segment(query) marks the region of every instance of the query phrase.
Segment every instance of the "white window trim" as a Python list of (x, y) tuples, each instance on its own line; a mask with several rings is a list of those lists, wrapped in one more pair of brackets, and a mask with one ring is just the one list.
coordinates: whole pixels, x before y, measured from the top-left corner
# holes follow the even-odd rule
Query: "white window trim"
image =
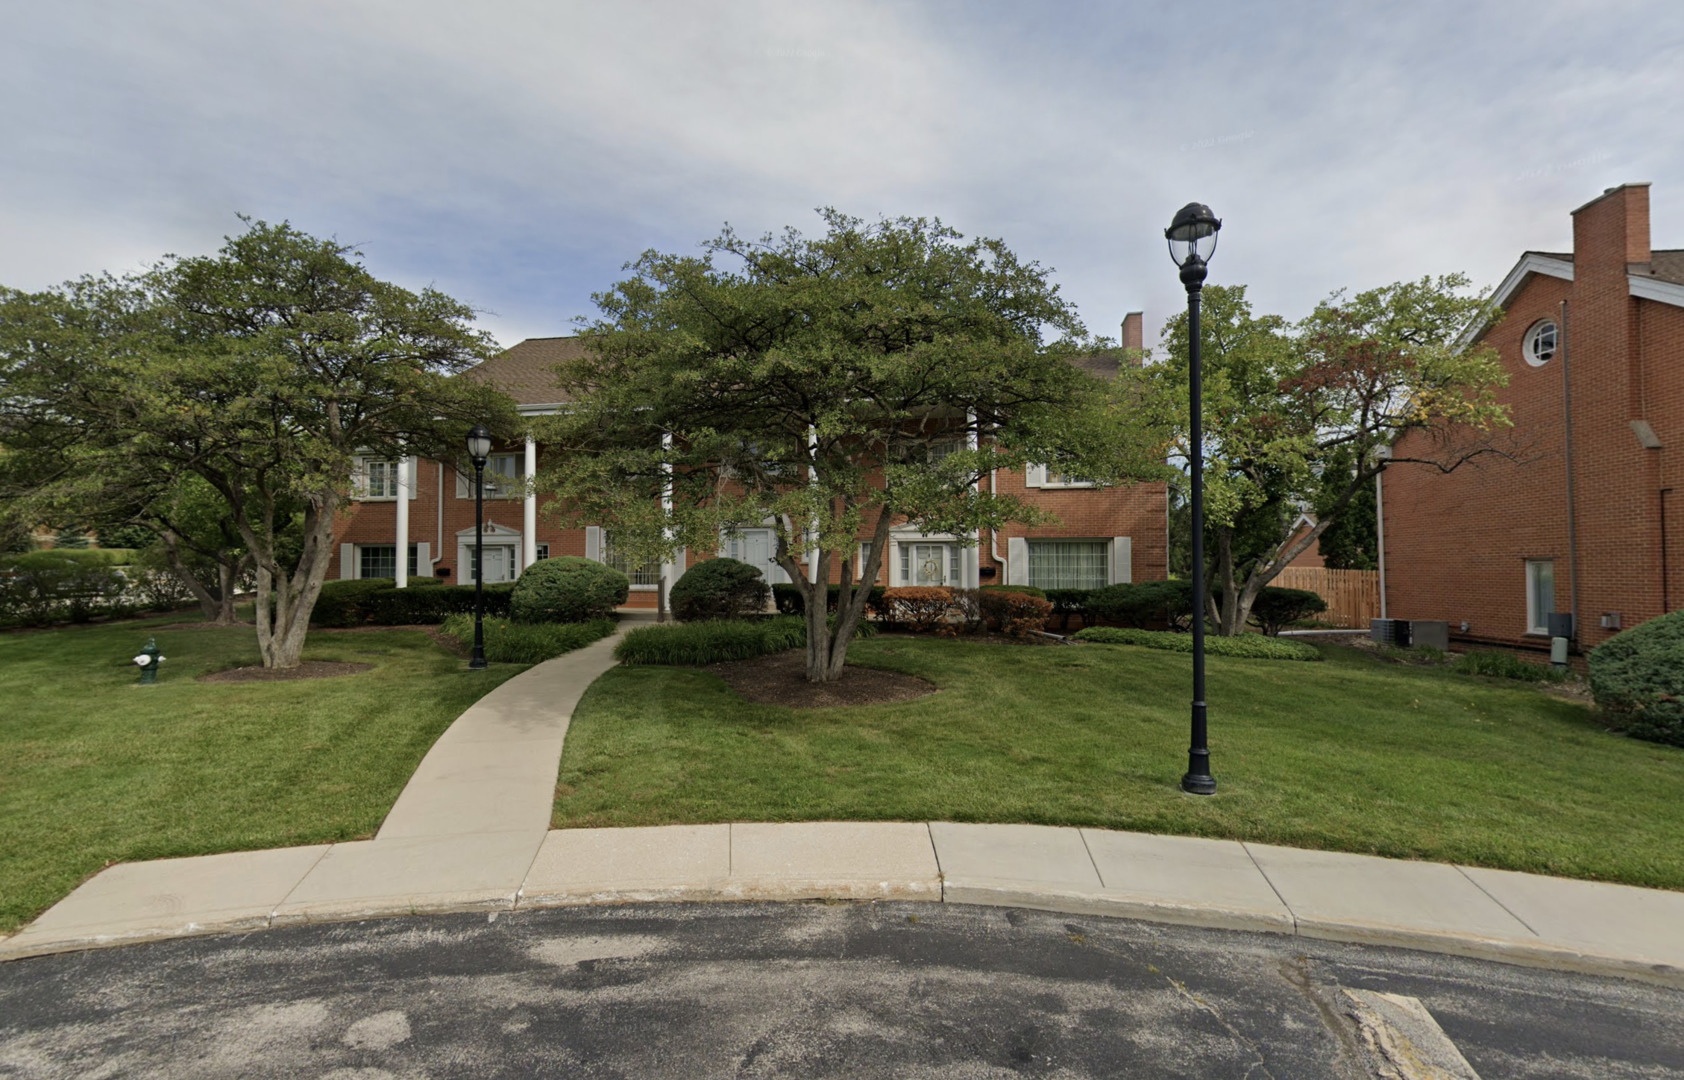
[[(1560, 329), (1552, 318), (1543, 318), (1534, 323), (1527, 331), (1522, 340), (1522, 358), (1531, 368), (1540, 368), (1548, 364), (1560, 350)], [(1553, 335), (1555, 343), (1552, 347), (1550, 356), (1543, 359), (1537, 359), (1534, 352), (1537, 341), (1543, 334), (1546, 326)]]
[(1054, 475), (1045, 464), (1028, 464), (1025, 469), (1025, 487), (1060, 490), (1065, 489), (1090, 489), (1103, 486), (1093, 481), (1054, 480), (1049, 478)]
[(373, 455), (359, 455), (353, 461), (352, 500), (370, 502), (397, 502), (397, 495), (372, 495), (368, 493), (368, 466), (372, 464), (382, 464), (392, 467), (389, 474), (396, 484), (397, 465), (400, 461), (408, 463), (407, 483), (399, 486), (406, 486), (410, 500), (417, 498), (417, 480), (418, 464), (415, 458), (396, 459)]
[[(514, 501), (524, 499), (526, 495), (525, 456), (523, 451), (499, 451), (488, 456), (483, 475), (485, 486), (485, 501)], [(474, 500), (473, 483), (473, 471), (471, 466), (465, 470), (459, 467), (454, 469), (456, 476), (455, 493), (457, 500), (470, 501)], [(514, 461), (514, 472), (510, 474), (493, 471), (491, 463), (500, 459), (508, 459)]]
[[(1551, 571), (1552, 591), (1554, 579), (1553, 568), (1554, 559), (1530, 559), (1525, 561), (1525, 588), (1527, 619), (1526, 636), (1547, 636), (1548, 632), (1547, 618), (1548, 610), (1542, 611), (1537, 610), (1539, 597), (1535, 585), (1535, 574), (1534, 567), (1548, 565)], [(1553, 610), (1553, 598), (1550, 609)]]

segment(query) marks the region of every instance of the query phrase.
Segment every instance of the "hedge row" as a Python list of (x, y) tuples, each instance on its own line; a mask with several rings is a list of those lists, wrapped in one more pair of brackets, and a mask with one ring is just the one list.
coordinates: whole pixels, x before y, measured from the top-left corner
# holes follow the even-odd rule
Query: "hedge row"
[[(438, 624), (455, 614), (472, 614), (475, 608), (475, 590), (472, 585), (446, 586), (428, 578), (412, 578), (408, 588), (397, 590), (394, 578), (330, 580), (324, 583), (311, 617), (312, 625), (324, 628), (340, 628), (364, 625), (403, 625)], [(486, 616), (509, 617), (513, 583), (499, 583), (484, 586), (484, 612)]]
[[(1322, 660), (1320, 652), (1309, 644), (1258, 634), (1246, 634), (1235, 637), (1205, 636), (1205, 648), (1208, 655), (1303, 661)], [(1191, 653), (1193, 648), (1192, 634), (1113, 627), (1090, 627), (1073, 635), (1074, 640), (1096, 643), (1130, 645), (1178, 652)]]
[(125, 599), (128, 583), (125, 575), (112, 564), (109, 552), (94, 550), (47, 550), (0, 557), (0, 621), (24, 626), (43, 626), (65, 621), (86, 622), (95, 617), (132, 614), (139, 606)]
[(715, 620), (687, 623), (662, 624), (628, 631), (615, 648), (616, 659), (627, 665), (705, 666), (710, 664), (748, 659), (806, 645), (805, 620), (787, 615), (759, 620)]
[[(734, 620), (711, 620), (688, 623), (662, 624), (630, 630), (616, 647), (615, 657), (627, 665), (705, 666), (709, 664), (741, 660), (804, 646), (806, 642), (805, 618), (777, 616), (769, 618)], [(874, 637), (878, 629), (871, 623), (861, 622), (855, 629), (854, 640)], [(828, 622), (834, 631), (835, 619), (833, 615)]]
[[(535, 664), (583, 647), (613, 633), (617, 627), (614, 618), (605, 618), (584, 622), (560, 623), (521, 623), (500, 617), (481, 620), (485, 658), (490, 662)], [(455, 614), (446, 619), (439, 632), (455, 639), (465, 648), (471, 648), (474, 635), (474, 617), (470, 614)]]
[[(777, 611), (783, 615), (805, 615), (805, 601), (799, 587), (793, 584), (781, 583), (770, 586)], [(867, 602), (867, 613), (880, 612), (885, 587), (872, 585)], [(840, 606), (841, 585), (832, 583), (828, 588), (827, 610), (833, 612)]]

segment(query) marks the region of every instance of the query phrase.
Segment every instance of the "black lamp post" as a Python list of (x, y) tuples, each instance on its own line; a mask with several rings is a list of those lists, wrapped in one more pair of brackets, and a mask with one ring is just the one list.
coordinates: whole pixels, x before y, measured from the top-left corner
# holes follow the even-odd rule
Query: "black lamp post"
[(1204, 636), (1206, 597), (1203, 534), (1202, 438), (1200, 342), (1200, 299), (1209, 259), (1214, 250), (1221, 223), (1205, 205), (1192, 202), (1177, 212), (1165, 234), (1173, 261), (1180, 267), (1180, 276), (1188, 295), (1190, 374), (1190, 439), (1193, 623), (1193, 699), (1191, 709), (1191, 740), (1188, 770), (1181, 782), (1182, 791), (1201, 795), (1215, 794), (1217, 784), (1210, 772), (1206, 725)]
[(475, 614), (473, 650), (469, 665), (470, 670), (481, 670), (487, 668), (483, 640), (483, 569), (482, 546), (483, 524), (483, 470), (489, 455), (491, 443), (490, 434), (484, 426), (476, 425), (468, 433), (467, 448), (475, 469), (476, 520), (474, 554), (475, 568)]

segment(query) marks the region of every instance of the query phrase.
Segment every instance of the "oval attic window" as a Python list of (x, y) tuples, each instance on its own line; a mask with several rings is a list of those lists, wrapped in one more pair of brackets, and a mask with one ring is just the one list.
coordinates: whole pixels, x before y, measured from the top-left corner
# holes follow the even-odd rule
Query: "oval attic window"
[(1558, 329), (1554, 322), (1546, 319), (1535, 323), (1528, 331), (1523, 342), (1523, 354), (1525, 359), (1531, 366), (1538, 367), (1548, 362), (1556, 353), (1558, 342)]

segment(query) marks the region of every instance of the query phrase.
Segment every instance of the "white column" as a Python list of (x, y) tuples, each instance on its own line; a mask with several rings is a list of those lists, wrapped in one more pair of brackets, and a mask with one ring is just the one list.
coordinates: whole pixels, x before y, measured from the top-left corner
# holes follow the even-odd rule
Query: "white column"
[(536, 539), (537, 511), (536, 492), (533, 482), (537, 466), (537, 453), (535, 439), (530, 434), (526, 437), (524, 470), (526, 481), (526, 487), (523, 502), (523, 531), (522, 570), (536, 562)]
[(407, 554), (409, 543), (409, 499), (413, 484), (411, 473), (413, 459), (407, 456), (400, 458), (397, 463), (396, 506), (396, 588), (408, 588)]

